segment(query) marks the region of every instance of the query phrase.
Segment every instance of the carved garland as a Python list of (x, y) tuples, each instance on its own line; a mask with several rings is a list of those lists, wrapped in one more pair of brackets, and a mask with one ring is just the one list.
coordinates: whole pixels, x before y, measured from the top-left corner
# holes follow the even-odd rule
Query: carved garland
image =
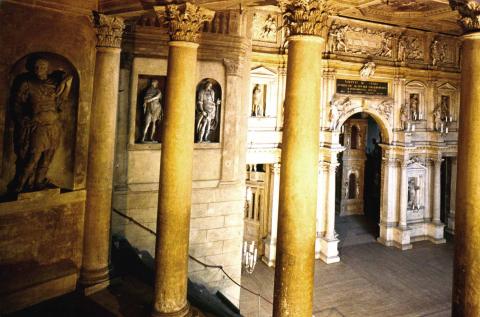
[(283, 26), (289, 31), (289, 35), (314, 35), (321, 36), (323, 30), (327, 27), (328, 17), (334, 13), (329, 1), (330, 0), (279, 0), (278, 3), (283, 14)]

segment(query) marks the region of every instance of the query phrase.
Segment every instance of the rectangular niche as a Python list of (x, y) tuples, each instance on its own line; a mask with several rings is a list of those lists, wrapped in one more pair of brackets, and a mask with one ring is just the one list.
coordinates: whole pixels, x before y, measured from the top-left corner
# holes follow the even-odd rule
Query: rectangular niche
[(165, 87), (166, 83), (166, 76), (150, 75), (138, 75), (137, 93), (137, 97), (135, 125), (135, 143), (143, 144), (144, 143), (160, 143), (162, 138), (162, 125), (164, 114)]

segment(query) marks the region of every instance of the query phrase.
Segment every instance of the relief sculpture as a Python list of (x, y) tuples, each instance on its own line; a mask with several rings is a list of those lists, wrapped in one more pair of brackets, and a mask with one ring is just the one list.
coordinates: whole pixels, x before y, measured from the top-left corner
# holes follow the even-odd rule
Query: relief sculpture
[(12, 89), (12, 99), (13, 117), (15, 125), (14, 136), (14, 147), (17, 158), (16, 164), (17, 168), (15, 177), (9, 186), (10, 191), (17, 193), (27, 191), (40, 190), (53, 185), (46, 176), (60, 142), (62, 131), (60, 116), (62, 108), (70, 93), (73, 77), (61, 69), (50, 72), (48, 59), (38, 58), (33, 63), (29, 72), (18, 76)]

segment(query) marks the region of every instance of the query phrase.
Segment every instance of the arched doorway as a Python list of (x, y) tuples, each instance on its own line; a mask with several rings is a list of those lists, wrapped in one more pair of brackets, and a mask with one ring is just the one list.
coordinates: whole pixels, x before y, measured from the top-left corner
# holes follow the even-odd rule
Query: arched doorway
[(357, 244), (374, 242), (379, 234), (381, 178), (381, 165), (382, 151), (379, 145), (383, 140), (380, 126), (372, 116), (366, 113), (356, 113), (343, 122), (341, 128), (340, 143), (346, 149), (339, 156), (338, 160), (340, 165), (336, 174), (337, 187), (336, 194), (336, 216), (335, 227), (340, 240), (339, 247)]

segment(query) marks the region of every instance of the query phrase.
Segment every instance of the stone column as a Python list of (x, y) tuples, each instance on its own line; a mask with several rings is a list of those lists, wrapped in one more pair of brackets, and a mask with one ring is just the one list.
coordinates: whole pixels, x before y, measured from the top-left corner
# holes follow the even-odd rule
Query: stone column
[(410, 231), (407, 226), (407, 214), (408, 194), (408, 190), (407, 167), (408, 163), (407, 158), (403, 158), (405, 159), (400, 163), (400, 202), (398, 212), (398, 226), (394, 230), (394, 246), (403, 250), (411, 249), (412, 247), (410, 240)]
[(169, 24), (169, 32), (170, 36), (167, 71), (166, 96), (164, 130), (161, 158), (159, 189), (159, 198), (157, 220), (157, 236), (156, 240), (154, 298), (152, 316), (187, 316), (191, 314), (187, 298), (188, 258), (192, 184), (192, 179), (196, 77), (197, 51), (198, 46), (197, 41), (200, 28), (204, 22), (213, 19), (213, 12), (188, 3), (183, 4), (154, 7), (157, 14), (165, 17)]
[(398, 227), (402, 229), (402, 230), (407, 228), (407, 211), (408, 195), (407, 188), (408, 190), (407, 175), (407, 163), (408, 162), (404, 161), (400, 163), (400, 195), (399, 216), (399, 220)]
[(432, 222), (436, 224), (441, 224), (440, 214), (441, 210), (441, 162), (443, 161), (436, 159), (438, 160), (434, 160), (434, 171), (433, 194), (433, 205)]
[(478, 0), (456, 1), (450, 0), (451, 8), (456, 9), (462, 14), (460, 21), (467, 33), (463, 36), (461, 93), (459, 134), (458, 153), (457, 190), (455, 223), (456, 227), (453, 294), (452, 316), (462, 316), (467, 317), (480, 316), (480, 220), (480, 205), (478, 201), (480, 194), (480, 146), (480, 136), (478, 132), (480, 128), (480, 90), (478, 86), (478, 78), (480, 78), (480, 4)]
[(450, 208), (448, 216), (447, 227), (446, 231), (453, 235), (455, 232), (455, 224), (456, 194), (457, 172), (457, 159), (456, 157), (452, 157), (451, 162), (451, 176), (450, 181), (451, 179), (450, 190)]
[(339, 262), (340, 260), (338, 253), (338, 244), (339, 240), (335, 236), (335, 209), (336, 187), (336, 170), (339, 164), (337, 163), (335, 158), (332, 156), (331, 160), (335, 159), (335, 160), (329, 164), (328, 171), (328, 188), (326, 218), (326, 228), (325, 235), (321, 242), (321, 251), (320, 258), (327, 264)]
[(311, 317), (313, 308), (314, 268), (317, 190), (319, 147), (321, 60), (324, 39), (319, 35), (324, 31), (329, 13), (327, 1), (314, 0), (310, 1), (293, 0), (280, 2), (280, 8), (284, 14), (289, 16), (285, 25), (290, 30), (288, 55), (286, 96), (284, 114), (284, 127), (282, 143), (279, 217), (274, 290), (273, 316), (278, 317), (286, 316)]
[(277, 240), (278, 209), (279, 205), (279, 199), (280, 177), (280, 163), (275, 163), (270, 170), (272, 179), (271, 186), (272, 193), (271, 197), (270, 224), (270, 231), (265, 241), (265, 251), (264, 255), (262, 259), (267, 265), (271, 267), (275, 265), (276, 246)]
[(444, 238), (444, 225), (441, 221), (440, 215), (441, 209), (441, 165), (442, 159), (433, 159), (433, 183), (431, 189), (433, 193), (433, 201), (432, 220), (428, 227), (428, 235), (430, 240), (435, 243), (445, 243), (446, 241)]
[(379, 223), (380, 231), (380, 235), (377, 240), (379, 242), (387, 246), (393, 246), (394, 236), (394, 230), (398, 224), (398, 212), (397, 214), (398, 206), (398, 162), (394, 155), (394, 150), (389, 148), (387, 145), (381, 145), (383, 158), (382, 163), (382, 172), (381, 183), (382, 189), (381, 196), (380, 225)]
[(97, 48), (94, 78), (94, 92), (91, 112), (88, 157), (87, 190), (84, 236), (84, 246), (80, 282), (85, 288), (85, 293), (92, 293), (109, 285), (109, 257), (112, 197), (114, 152), (117, 111), (120, 59), (120, 51), (121, 38), (124, 24), (122, 19), (94, 13), (92, 19), (97, 35)]
[(328, 184), (328, 168), (329, 170), (328, 162), (325, 162), (323, 157), (321, 157), (319, 162), (318, 175), (317, 196), (316, 225), (315, 259), (321, 259), (322, 241), (325, 235), (326, 229), (327, 206)]

